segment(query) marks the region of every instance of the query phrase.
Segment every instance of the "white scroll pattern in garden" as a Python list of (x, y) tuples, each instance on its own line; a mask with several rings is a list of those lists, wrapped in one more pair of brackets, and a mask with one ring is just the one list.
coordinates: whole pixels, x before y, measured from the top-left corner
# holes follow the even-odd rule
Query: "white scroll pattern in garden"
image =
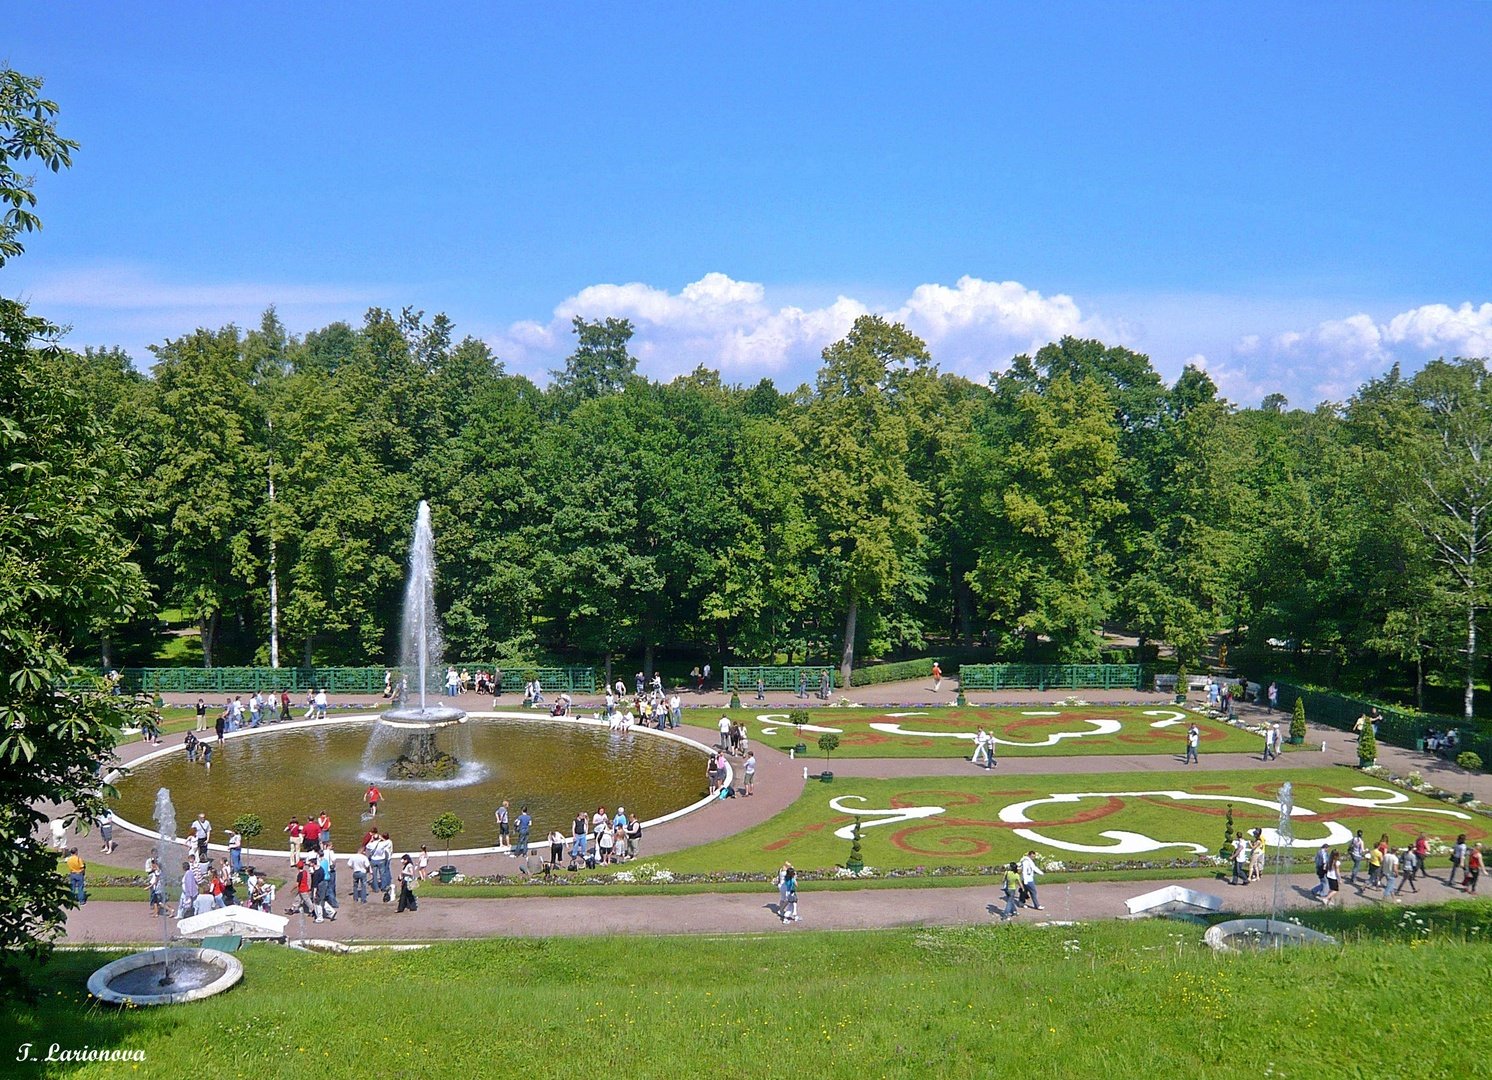
[[(1086, 800), (1122, 798), (1163, 798), (1181, 802), (1218, 802), (1252, 806), (1279, 815), (1284, 809), (1277, 799), (1175, 790), (1142, 790), (1065, 792), (1009, 803), (999, 810), (997, 819), (1007, 824), (1040, 826), (1041, 822), (1027, 815), (1032, 808), (1051, 805), (1075, 806)], [(1038, 828), (1019, 827), (1010, 831), (1032, 843), (1059, 850), (1077, 853), (1131, 855), (1176, 848), (1200, 855), (1208, 852), (1205, 846), (1182, 840), (1164, 840), (1128, 830), (1106, 830), (1099, 833), (1111, 843), (1100, 845), (1071, 842), (1050, 837)], [(865, 803), (863, 796), (847, 795), (828, 800), (833, 811), (859, 819), (863, 829), (923, 819), (946, 813), (948, 807), (933, 805), (877, 809), (848, 805), (850, 801)], [(1362, 786), (1351, 790), (1374, 797), (1321, 797), (1318, 802), (1367, 809), (1393, 807), (1400, 811), (1470, 820), (1470, 815), (1461, 811), (1410, 805), (1407, 795), (1389, 788)], [(1294, 836), (1289, 841), (1294, 849), (1314, 849), (1323, 843), (1340, 846), (1351, 840), (1352, 830), (1332, 819), (1318, 821), (1325, 835)], [(1280, 847), (1281, 839), (1277, 828), (1264, 828), (1261, 835), (1267, 847)], [(1294, 818), (1320, 817), (1322, 813), (1297, 804), (1288, 810)], [(854, 824), (836, 830), (835, 835), (849, 840)]]

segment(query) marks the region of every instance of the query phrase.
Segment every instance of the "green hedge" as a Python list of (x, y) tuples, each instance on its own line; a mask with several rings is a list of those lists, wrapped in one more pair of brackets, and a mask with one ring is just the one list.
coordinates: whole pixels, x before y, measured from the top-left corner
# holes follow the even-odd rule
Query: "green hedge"
[[(850, 686), (872, 685), (901, 681), (921, 677), (930, 679), (933, 658), (920, 658), (918, 659), (887, 663), (856, 669), (851, 672)], [(944, 664), (944, 676), (949, 677), (954, 673)]]
[(1415, 712), (1365, 699), (1351, 697), (1320, 688), (1300, 686), (1276, 680), (1279, 707), (1289, 712), (1297, 699), (1303, 700), (1309, 721), (1349, 732), (1358, 718), (1374, 707), (1380, 711), (1382, 718), (1378, 726), (1378, 740), (1407, 749), (1415, 749), (1418, 740), (1425, 739), (1432, 728), (1441, 732), (1454, 727), (1459, 732), (1459, 750), (1476, 752), (1485, 760), (1492, 756), (1492, 735), (1479, 725), (1451, 716)]

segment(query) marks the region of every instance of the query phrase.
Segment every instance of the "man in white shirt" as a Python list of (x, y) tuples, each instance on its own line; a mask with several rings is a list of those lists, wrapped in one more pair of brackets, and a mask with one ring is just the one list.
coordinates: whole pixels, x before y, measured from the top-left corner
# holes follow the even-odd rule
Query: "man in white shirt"
[(328, 697), (325, 689), (323, 688), (318, 690), (315, 696), (316, 718), (323, 720), (327, 718)]
[(1026, 853), (1019, 862), (1019, 872), (1022, 885), (1025, 891), (1031, 907), (1037, 910), (1043, 910), (1038, 901), (1034, 876), (1045, 873), (1035, 862), (1035, 850)]
[(205, 858), (207, 853), (209, 840), (212, 829), (211, 825), (204, 813), (199, 813), (197, 819), (192, 822), (191, 826), (197, 845), (199, 858)]
[(366, 904), (369, 896), (368, 883), (368, 878), (371, 868), (371, 862), (368, 857), (363, 851), (359, 850), (348, 857), (348, 867), (352, 874), (353, 883), (352, 894), (354, 902)]
[(669, 718), (670, 726), (675, 728), (681, 725), (681, 700), (676, 690), (668, 699)]
[(730, 738), (731, 720), (726, 716), (722, 716), (719, 720), (717, 725), (720, 736), (720, 745), (723, 750), (728, 749), (730, 744)]

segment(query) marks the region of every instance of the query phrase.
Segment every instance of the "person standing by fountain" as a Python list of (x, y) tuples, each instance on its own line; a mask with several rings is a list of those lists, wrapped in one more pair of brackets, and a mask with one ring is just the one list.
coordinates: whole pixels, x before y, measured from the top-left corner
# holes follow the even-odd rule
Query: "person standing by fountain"
[(368, 819), (376, 819), (379, 802), (381, 801), (381, 793), (375, 782), (370, 782), (364, 797), (368, 807)]
[(188, 860), (181, 863), (182, 875), (178, 908), (178, 918), (185, 918), (192, 914), (198, 892), (198, 879), (193, 866)]
[(363, 850), (352, 853), (348, 860), (349, 869), (352, 873), (353, 883), (353, 902), (365, 904), (369, 901), (368, 878), (371, 867), (371, 862)]
[(209, 841), (212, 829), (211, 824), (204, 813), (199, 813), (197, 819), (192, 822), (191, 826), (197, 847), (199, 860), (206, 859)]
[(283, 831), (287, 834), (289, 845), (289, 859), (291, 867), (296, 865), (300, 858), (303, 839), (303, 831), (297, 817), (293, 817)]
[(153, 857), (148, 860), (147, 869), (147, 878), (148, 898), (152, 917), (159, 917), (165, 915), (165, 902), (161, 869), (158, 860)]
[(399, 874), (400, 882), (400, 891), (397, 912), (417, 911), (417, 901), (415, 895), (415, 884), (416, 872), (409, 854), (404, 854), (402, 860)]
[(529, 837), (532, 821), (526, 804), (520, 808), (520, 813), (516, 821), (517, 837), (515, 855), (526, 859), (529, 853)]
[(509, 847), (510, 829), (510, 805), (508, 800), (503, 800), (495, 812), (495, 816), (498, 830), (498, 847)]

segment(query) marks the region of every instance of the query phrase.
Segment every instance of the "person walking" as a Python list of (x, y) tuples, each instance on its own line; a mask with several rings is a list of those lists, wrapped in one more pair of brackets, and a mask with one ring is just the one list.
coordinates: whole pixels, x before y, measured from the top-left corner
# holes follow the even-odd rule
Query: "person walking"
[(783, 923), (799, 921), (796, 871), (790, 862), (784, 864), (779, 872), (777, 883), (779, 890), (779, 916)]
[(102, 841), (101, 851), (106, 854), (112, 854), (117, 844), (113, 839), (114, 817), (113, 812), (106, 807), (97, 819), (100, 831), (100, 837)]
[(364, 796), (366, 802), (368, 807), (368, 819), (375, 819), (381, 798), (381, 792), (376, 783), (370, 782)]
[(1327, 872), (1330, 862), (1331, 855), (1327, 843), (1322, 843), (1319, 848), (1314, 861), (1314, 867), (1318, 882), (1317, 886), (1311, 890), (1311, 897), (1324, 902), (1328, 890), (1327, 879)]
[(1339, 851), (1333, 850), (1330, 855), (1325, 876), (1326, 880), (1327, 891), (1322, 904), (1328, 906), (1335, 900), (1340, 904), (1340, 889), (1341, 855)]
[(1186, 764), (1199, 764), (1198, 754), (1200, 735), (1199, 727), (1194, 723), (1189, 726), (1186, 737)]
[(1366, 847), (1361, 828), (1359, 829), (1349, 843), (1348, 854), (1352, 864), (1352, 869), (1348, 881), (1348, 885), (1355, 885), (1358, 871), (1366, 857)]
[(933, 681), (933, 688), (934, 692), (940, 692), (943, 675), (941, 667), (938, 661), (934, 660), (932, 664), (931, 673)]
[(1483, 851), (1481, 842), (1472, 847), (1467, 856), (1465, 866), (1465, 874), (1462, 886), (1463, 890), (1471, 894), (1476, 894), (1480, 874), (1483, 868)]
[(1459, 834), (1451, 852), (1450, 861), (1450, 868), (1446, 884), (1451, 887), (1456, 887), (1456, 874), (1462, 868), (1466, 861), (1468, 853), (1468, 847), (1466, 834)]
[(396, 912), (417, 911), (417, 900), (415, 894), (415, 883), (416, 873), (410, 855), (403, 855), (399, 874), (400, 888), (398, 904)]
[(1002, 922), (1014, 917), (1017, 913), (1021, 881), (1018, 864), (1012, 860), (1008, 865), (1004, 873), (1003, 886), (1003, 892), (1005, 899), (1005, 908), (1000, 916)]
[(1267, 690), (1267, 697), (1268, 709), (1271, 713), (1277, 710), (1278, 706), (1278, 687), (1276, 682), (1272, 681)]
[(1035, 862), (1036, 852), (1032, 850), (1026, 853), (1020, 861), (1019, 868), (1021, 883), (1024, 894), (1024, 900), (1029, 900), (1030, 906), (1035, 910), (1044, 910), (1039, 902), (1035, 880), (1035, 876), (1045, 873)]
[(754, 793), (754, 784), (757, 765), (754, 752), (749, 752), (743, 765), (744, 797), (751, 797)]
[(1398, 875), (1400, 863), (1399, 857), (1392, 848), (1383, 853), (1380, 874), (1383, 887), (1382, 901), (1397, 901), (1396, 895), (1399, 884)]

